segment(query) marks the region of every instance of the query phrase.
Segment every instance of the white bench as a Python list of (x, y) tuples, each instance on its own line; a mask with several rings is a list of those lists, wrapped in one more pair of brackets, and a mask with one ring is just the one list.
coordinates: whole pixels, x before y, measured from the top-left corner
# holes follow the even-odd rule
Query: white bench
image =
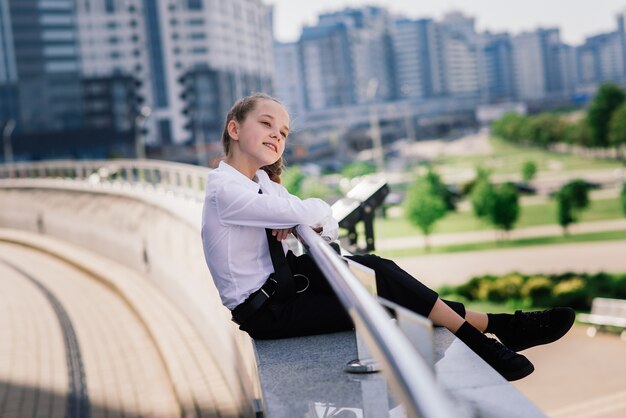
[(625, 328), (621, 333), (621, 339), (626, 341), (626, 300), (605, 298), (594, 298), (592, 302), (592, 306), (590, 314), (579, 314), (578, 319), (582, 322), (591, 324), (587, 331), (587, 335), (591, 337), (595, 336), (598, 330), (602, 330), (607, 327)]

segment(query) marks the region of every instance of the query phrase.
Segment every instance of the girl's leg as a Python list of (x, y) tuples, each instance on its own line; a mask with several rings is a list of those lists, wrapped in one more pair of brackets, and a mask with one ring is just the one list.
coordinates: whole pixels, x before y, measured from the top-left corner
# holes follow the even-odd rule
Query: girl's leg
[(466, 310), (465, 320), (471, 324), (475, 328), (482, 332), (486, 332), (489, 320), (488, 314), (480, 312), (470, 310)]
[(428, 317), (432, 321), (434, 325), (442, 326), (446, 328), (452, 333), (456, 333), (465, 320), (456, 312), (440, 299), (437, 299)]

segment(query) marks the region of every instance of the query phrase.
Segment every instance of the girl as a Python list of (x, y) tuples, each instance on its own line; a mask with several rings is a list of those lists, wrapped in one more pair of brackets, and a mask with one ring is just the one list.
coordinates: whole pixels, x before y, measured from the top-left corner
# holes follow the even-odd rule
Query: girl
[[(234, 321), (254, 339), (283, 338), (348, 330), (353, 328), (352, 322), (327, 282), (310, 257), (306, 255), (296, 257), (290, 252), (285, 254), (281, 243), (297, 224), (309, 225), (329, 243), (337, 238), (338, 226), (328, 205), (320, 199), (301, 199), (290, 194), (279, 182), (283, 165), (282, 156), (289, 133), (290, 119), (286, 109), (275, 99), (262, 93), (240, 99), (228, 113), (222, 137), (225, 159), (208, 176), (202, 223), (202, 237), (206, 261), (224, 305), (231, 310)], [(357, 255), (350, 258), (375, 270), (379, 295), (427, 317), (436, 325), (446, 327), (509, 381), (530, 375), (534, 368), (528, 359), (516, 352), (536, 345), (550, 343), (562, 337), (572, 326), (575, 315), (571, 308), (557, 308), (541, 312), (506, 314), (487, 314), (466, 310), (461, 303), (439, 300), (438, 295), (390, 261), (373, 255)], [(484, 336), (484, 332), (495, 334), (500, 341)]]

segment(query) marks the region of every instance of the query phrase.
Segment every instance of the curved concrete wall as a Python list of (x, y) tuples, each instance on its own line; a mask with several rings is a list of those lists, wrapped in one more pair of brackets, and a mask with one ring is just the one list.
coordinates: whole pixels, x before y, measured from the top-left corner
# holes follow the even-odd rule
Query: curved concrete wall
[(244, 414), (253, 413), (251, 400), (260, 398), (255, 362), (249, 338), (230, 321), (230, 313), (221, 303), (204, 260), (200, 235), (201, 204), (187, 201), (177, 202), (175, 198), (163, 197), (163, 206), (155, 198), (145, 199), (141, 192), (109, 193), (45, 188), (17, 189), (0, 189), (0, 227), (12, 228), (42, 233), (85, 248), (123, 264), (141, 273), (161, 291), (194, 325), (220, 366), (233, 392), (238, 393)]

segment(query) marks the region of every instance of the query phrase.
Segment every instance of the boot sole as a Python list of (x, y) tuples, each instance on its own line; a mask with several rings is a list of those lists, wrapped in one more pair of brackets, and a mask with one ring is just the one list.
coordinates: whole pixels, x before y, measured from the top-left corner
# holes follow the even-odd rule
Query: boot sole
[(517, 370), (513, 372), (507, 373), (501, 373), (502, 376), (508, 381), (514, 381), (519, 380), (529, 375), (536, 369), (534, 367), (531, 362), (528, 366), (520, 370)]

